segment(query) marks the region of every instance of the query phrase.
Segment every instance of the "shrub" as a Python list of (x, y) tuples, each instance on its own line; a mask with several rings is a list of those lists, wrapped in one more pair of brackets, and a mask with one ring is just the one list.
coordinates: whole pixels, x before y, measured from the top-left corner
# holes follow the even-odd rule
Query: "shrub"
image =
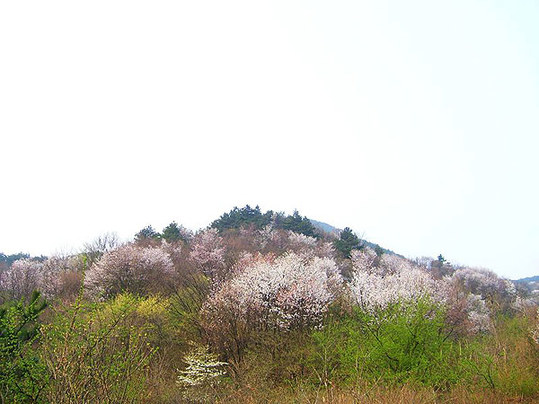
[(103, 402), (126, 403), (139, 400), (144, 392), (147, 368), (155, 349), (149, 345), (148, 326), (137, 320), (137, 309), (144, 300), (124, 294), (107, 303), (85, 304), (78, 300), (73, 304), (57, 311), (52, 323), (42, 328), (42, 341), (41, 354), (50, 375), (50, 383), (47, 389), (47, 400), (56, 403), (84, 403)]
[(206, 402), (215, 392), (215, 388), (222, 379), (225, 374), (223, 368), (228, 363), (219, 361), (217, 355), (210, 352), (207, 346), (194, 345), (188, 353), (184, 356), (183, 360), (186, 366), (183, 370), (179, 371), (177, 383), (182, 390), (184, 398), (193, 401), (201, 401)]
[(39, 360), (36, 353), (31, 347), (38, 337), (39, 324), (36, 319), (46, 306), (45, 301), (41, 299), (39, 292), (34, 292), (26, 305), (23, 301), (7, 303), (0, 307), (0, 402), (27, 402), (32, 403), (41, 402), (43, 397), (41, 393), (47, 381), (47, 376), (43, 365)]
[(325, 375), (321, 380), (334, 377), (339, 377), (349, 381), (361, 378), (401, 383), (410, 382), (419, 383), (439, 388), (443, 388), (456, 383), (464, 376), (465, 372), (458, 344), (449, 338), (445, 326), (445, 312), (442, 306), (423, 298), (412, 304), (393, 303), (374, 312), (356, 309), (353, 314), (313, 334), (318, 348), (314, 360), (318, 375)]

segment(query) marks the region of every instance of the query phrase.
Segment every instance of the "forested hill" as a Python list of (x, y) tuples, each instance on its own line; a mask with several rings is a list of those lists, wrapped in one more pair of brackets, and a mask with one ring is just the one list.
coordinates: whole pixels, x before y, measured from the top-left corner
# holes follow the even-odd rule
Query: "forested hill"
[(218, 403), (411, 402), (416, 403), (539, 402), (539, 295), (521, 286), (535, 283), (513, 283), (486, 269), (452, 266), (444, 257), (408, 259), (368, 243), (348, 227), (336, 232), (295, 212), (288, 214), (248, 207), (234, 208), (195, 233), (174, 222), (159, 231), (148, 225), (126, 243), (107, 233), (86, 244), (80, 253), (35, 259), (23, 254), (2, 257), (0, 272), (0, 403)]

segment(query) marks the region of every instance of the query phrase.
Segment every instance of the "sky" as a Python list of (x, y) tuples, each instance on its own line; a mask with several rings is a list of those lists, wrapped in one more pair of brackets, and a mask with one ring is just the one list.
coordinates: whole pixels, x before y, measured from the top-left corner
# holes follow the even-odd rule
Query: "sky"
[(294, 212), (343, 228), (348, 226), (366, 239), (409, 257), (444, 255), (451, 263), (489, 268), (511, 279), (539, 274), (539, 157), (539, 3), (535, 0), (503, 1), (454, 0), (450, 2), (432, 1), (133, 1), (95, 0), (91, 2), (57, 1), (0, 2), (0, 251), (9, 254), (25, 251), (35, 255), (74, 251), (101, 234), (113, 231), (125, 240), (150, 223), (159, 231), (173, 220), (196, 231), (235, 206), (258, 205), (264, 210)]

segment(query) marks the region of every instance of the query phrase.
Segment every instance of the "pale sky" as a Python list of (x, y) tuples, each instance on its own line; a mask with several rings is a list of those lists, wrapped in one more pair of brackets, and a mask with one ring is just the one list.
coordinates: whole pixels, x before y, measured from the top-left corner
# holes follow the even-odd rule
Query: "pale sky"
[(517, 278), (539, 274), (539, 158), (539, 1), (524, 1), (290, 1), (5, 1), (0, 3), (0, 167), (2, 191), (0, 199), (0, 251), (8, 254), (22, 251), (37, 255), (77, 249), (103, 232), (115, 231), (125, 240), (149, 223), (159, 230), (174, 220), (193, 230), (203, 227), (233, 206), (259, 205), (264, 209), (299, 213), (341, 228), (348, 226), (367, 239), (409, 257), (444, 255), (450, 262), (490, 268), (505, 277)]

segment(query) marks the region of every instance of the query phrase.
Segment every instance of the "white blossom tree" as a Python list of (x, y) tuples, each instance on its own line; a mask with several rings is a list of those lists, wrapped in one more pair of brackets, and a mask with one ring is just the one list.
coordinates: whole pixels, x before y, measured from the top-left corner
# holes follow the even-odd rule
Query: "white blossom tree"
[(272, 326), (288, 328), (301, 324), (310, 324), (319, 322), (328, 305), (337, 293), (342, 281), (335, 264), (332, 260), (325, 258), (307, 258), (291, 252), (281, 257), (275, 259), (271, 256), (260, 257), (219, 288), (210, 298), (204, 308), (207, 314), (214, 312), (218, 314), (223, 304), (230, 302), (237, 307), (236, 311), (239, 316), (247, 316), (246, 312), (257, 313), (259, 321), (271, 322)]
[(209, 298), (203, 306), (202, 313), (205, 330), (210, 340), (222, 349), (237, 362), (241, 361), (242, 353), (248, 342), (250, 333), (255, 329), (264, 330), (285, 330), (319, 325), (329, 305), (340, 291), (342, 280), (334, 261), (328, 258), (308, 257), (289, 252), (283, 256), (276, 258), (272, 255), (254, 257), (253, 262), (236, 273), (233, 277), (222, 284)]
[[(436, 303), (444, 303), (447, 295), (447, 282), (434, 280), (431, 275), (419, 268), (409, 265), (405, 265), (401, 260), (386, 260), (382, 269), (370, 267), (369, 255), (364, 255), (360, 261), (362, 267), (371, 269), (355, 269), (350, 284), (350, 290), (358, 305), (363, 309), (372, 312), (385, 308), (394, 303), (412, 304), (418, 299), (427, 297)], [(391, 262), (397, 263), (398, 267), (392, 267)]]

